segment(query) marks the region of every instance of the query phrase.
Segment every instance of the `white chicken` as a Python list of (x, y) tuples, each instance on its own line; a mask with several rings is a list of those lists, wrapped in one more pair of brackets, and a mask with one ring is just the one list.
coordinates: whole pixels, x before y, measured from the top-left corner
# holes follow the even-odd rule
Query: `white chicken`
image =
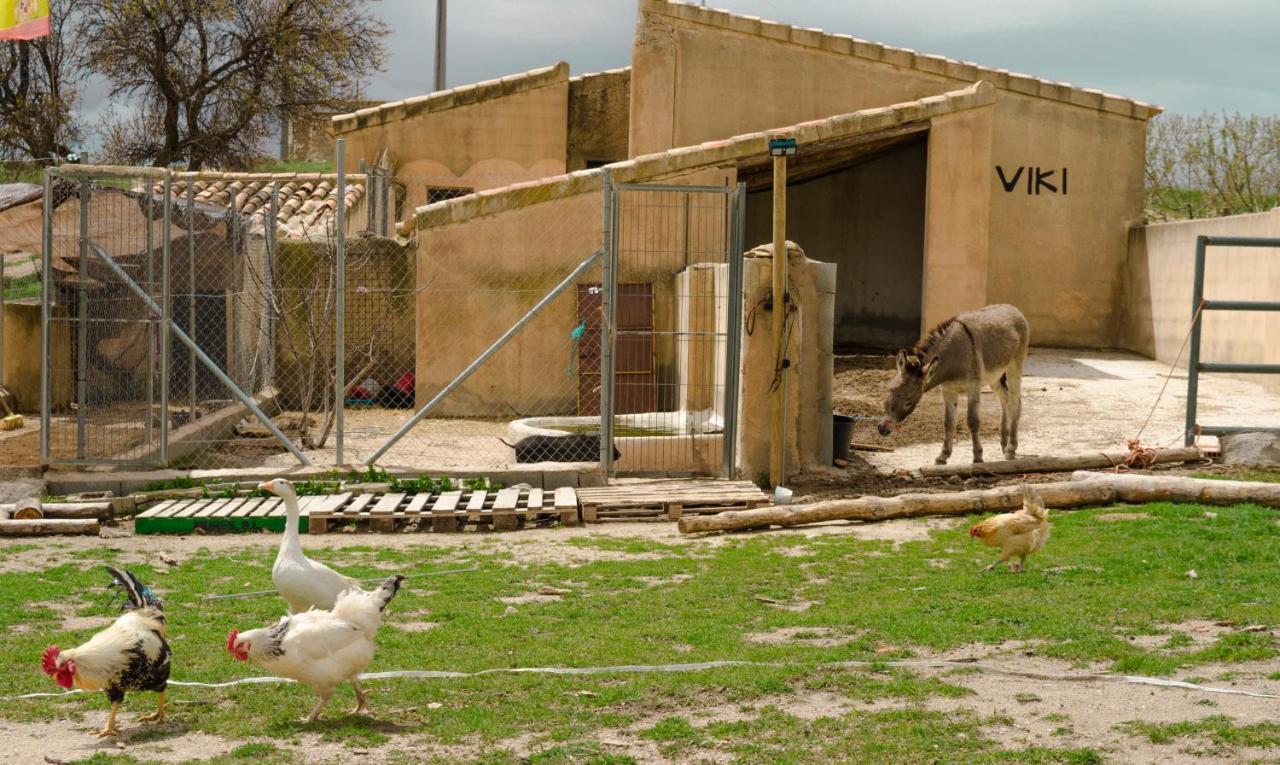
[(156, 713), (139, 717), (140, 721), (161, 720), (165, 713), (165, 693), (170, 672), (170, 650), (166, 640), (165, 618), (161, 601), (130, 572), (107, 567), (107, 571), (127, 593), (126, 613), (78, 647), (66, 650), (50, 645), (42, 655), (42, 669), (64, 688), (74, 688), (86, 691), (105, 691), (111, 706), (106, 725), (96, 735), (105, 737), (118, 735), (116, 719), (126, 691), (151, 691), (159, 694)]
[(358, 582), (335, 571), (326, 565), (310, 559), (303, 553), (299, 533), (300, 513), (297, 496), (291, 482), (281, 477), (260, 484), (259, 488), (282, 497), (286, 507), (286, 527), (272, 571), (272, 579), (279, 592), (288, 604), (291, 613), (300, 614), (312, 608), (328, 611), (333, 608), (339, 595), (351, 589), (360, 589)]
[(319, 701), (303, 722), (314, 722), (339, 684), (351, 680), (357, 699), (356, 715), (367, 711), (367, 698), (358, 681), (358, 675), (373, 659), (376, 633), (381, 623), (381, 613), (399, 589), (403, 576), (396, 575), (386, 580), (377, 591), (369, 592), (351, 590), (341, 595), (331, 611), (312, 610), (284, 617), (273, 626), (243, 632), (231, 631), (227, 640), (227, 650), (239, 661), (249, 660), (276, 676), (292, 679), (306, 686), (319, 696)]

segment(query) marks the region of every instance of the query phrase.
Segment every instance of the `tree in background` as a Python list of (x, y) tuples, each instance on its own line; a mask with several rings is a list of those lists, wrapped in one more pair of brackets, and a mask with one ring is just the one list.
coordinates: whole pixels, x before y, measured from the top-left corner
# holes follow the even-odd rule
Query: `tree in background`
[(111, 121), (105, 128), (105, 152), (116, 161), (163, 165), (185, 160), (193, 170), (206, 166), (243, 167), (260, 154), (262, 144), (281, 119), (306, 115), (320, 109), (339, 109), (356, 97), (358, 84), (384, 61), (386, 27), (369, 13), (369, 0), (85, 0), (86, 58), (112, 85), (112, 97), (127, 97), (137, 106), (128, 117)]
[(79, 12), (83, 0), (54, 0), (51, 4), (51, 34), (34, 40), (0, 42), (0, 159), (43, 159), (66, 156), (83, 135), (83, 127), (76, 115), (77, 87), (85, 75), (84, 61), (78, 56)]
[(1280, 205), (1280, 118), (1254, 115), (1218, 115), (1207, 113), (1197, 116), (1174, 114), (1161, 115), (1149, 124), (1147, 148), (1146, 191), (1148, 214), (1154, 218), (1194, 218), (1265, 211)]

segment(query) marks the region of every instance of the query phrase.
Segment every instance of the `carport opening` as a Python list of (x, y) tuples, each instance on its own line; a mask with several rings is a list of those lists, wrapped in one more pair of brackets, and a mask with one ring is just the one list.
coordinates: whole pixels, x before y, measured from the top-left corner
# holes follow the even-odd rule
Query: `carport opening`
[[(913, 344), (919, 337), (922, 320), (927, 132), (920, 130), (856, 146), (818, 146), (788, 160), (787, 238), (799, 244), (811, 259), (838, 264), (833, 337), (836, 353), (889, 350)], [(739, 166), (739, 178), (748, 184), (746, 238), (747, 248), (772, 240), (772, 179), (768, 166), (755, 161), (749, 166)]]

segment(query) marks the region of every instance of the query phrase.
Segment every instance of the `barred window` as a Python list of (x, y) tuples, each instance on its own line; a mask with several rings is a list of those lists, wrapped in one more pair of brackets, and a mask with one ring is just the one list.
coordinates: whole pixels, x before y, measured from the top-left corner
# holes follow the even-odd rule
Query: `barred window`
[(460, 197), (474, 193), (475, 189), (466, 187), (441, 187), (429, 186), (427, 189), (427, 204), (430, 204)]

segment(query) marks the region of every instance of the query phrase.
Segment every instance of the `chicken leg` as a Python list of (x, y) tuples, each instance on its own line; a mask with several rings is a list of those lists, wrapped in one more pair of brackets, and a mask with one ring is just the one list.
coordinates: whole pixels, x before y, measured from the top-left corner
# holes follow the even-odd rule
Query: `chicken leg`
[(139, 722), (152, 721), (159, 721), (163, 719), (165, 714), (165, 691), (159, 691), (157, 698), (158, 705), (156, 712), (138, 717)]
[(993, 562), (989, 565), (982, 569), (981, 569), (980, 573), (990, 572), (1002, 563), (1004, 563), (1008, 560), (1008, 556), (1003, 556), (1003, 554), (1000, 558)]
[(357, 701), (357, 705), (352, 714), (368, 714), (367, 693), (361, 687), (358, 679), (353, 678), (352, 683), (353, 689), (355, 693)]
[(92, 735), (102, 738), (115, 736), (120, 734), (116, 724), (116, 720), (120, 704), (113, 701), (106, 724), (102, 730)]
[(305, 725), (313, 722), (318, 718), (327, 702), (330, 696), (326, 695), (321, 697), (317, 704), (309, 714), (309, 715), (301, 720)]

